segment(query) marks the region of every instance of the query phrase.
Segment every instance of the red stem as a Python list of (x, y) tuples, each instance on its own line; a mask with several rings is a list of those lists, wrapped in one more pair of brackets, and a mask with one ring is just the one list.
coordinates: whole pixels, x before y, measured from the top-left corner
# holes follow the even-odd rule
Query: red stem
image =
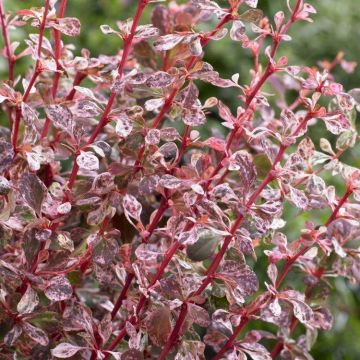
[[(39, 39), (37, 51), (37, 58), (35, 66), (35, 69), (31, 78), (28, 86), (23, 96), (22, 101), (25, 102), (30, 94), (32, 88), (37, 78), (41, 74), (40, 63), (41, 51), (45, 28), (47, 15), (49, 10), (50, 0), (46, 0), (45, 5), (42, 22), (41, 22), (39, 30)], [(18, 107), (16, 111), (16, 115), (13, 133), (12, 142), (13, 147), (15, 152), (17, 151), (17, 142), (19, 131), (20, 122), (22, 113), (21, 112), (21, 107)]]
[(178, 319), (170, 336), (165, 346), (160, 354), (158, 358), (158, 360), (165, 360), (168, 353), (172, 347), (176, 342), (181, 331), (182, 327), (187, 315), (187, 304), (188, 303), (184, 302), (181, 307), (180, 314), (179, 313)]
[[(182, 85), (178, 85), (173, 88), (171, 92), (167, 98), (162, 108), (154, 120), (152, 127), (154, 129), (159, 127), (165, 115), (171, 107), (178, 92), (181, 88)], [(207, 36), (201, 39), (201, 44), (203, 48), (209, 43), (211, 37), (218, 31), (227, 23), (233, 19), (232, 15), (228, 14), (218, 23), (214, 30), (210, 32)], [(144, 143), (140, 148), (134, 167), (134, 176), (142, 168), (140, 166), (145, 149)], [(193, 55), (189, 60), (189, 61), (186, 67), (187, 71), (191, 70), (195, 63), (198, 57)]]
[(114, 318), (116, 315), (121, 306), (123, 301), (126, 299), (127, 293), (128, 290), (134, 277), (134, 274), (132, 273), (128, 273), (127, 276), (126, 281), (118, 299), (114, 306), (114, 307), (111, 313), (111, 319), (115, 319)]
[[(167, 199), (163, 197), (160, 204), (159, 208), (152, 222), (147, 229), (148, 233), (146, 238), (142, 240), (146, 243), (149, 238), (162, 218), (165, 211), (168, 207)], [(175, 97), (181, 86), (178, 86), (174, 88), (165, 102), (161, 110), (155, 119), (152, 128), (157, 128), (160, 124), (162, 119), (171, 106)], [(183, 137), (181, 146), (178, 157), (175, 164), (179, 163), (185, 150), (187, 146), (187, 138), (191, 127), (187, 126)], [(141, 163), (142, 157), (145, 151), (145, 143), (140, 148), (138, 154), (137, 159), (134, 165), (134, 176), (141, 168)], [(224, 17), (210, 34), (213, 35), (229, 21), (233, 18), (231, 15)], [(187, 66), (187, 69), (190, 69), (194, 64), (197, 58), (196, 56), (192, 56)], [(209, 38), (205, 39), (205, 38), (201, 40), (204, 47), (209, 42)], [(173, 166), (172, 172), (175, 168)]]
[[(159, 280), (160, 280), (167, 266), (178, 249), (180, 245), (178, 242), (174, 242), (165, 255), (164, 259), (159, 268), (155, 276), (151, 282), (148, 288), (151, 288)], [(138, 316), (144, 305), (146, 301), (146, 297), (142, 294), (139, 299), (137, 307), (135, 312), (136, 316), (131, 317), (129, 320), (132, 324), (136, 324), (139, 320), (138, 321)], [(112, 342), (106, 350), (107, 351), (112, 351), (119, 343), (123, 339), (126, 334), (126, 330), (124, 327), (117, 336)], [(110, 356), (106, 352), (104, 359), (105, 360)]]
[(327, 226), (337, 218), (338, 213), (342, 207), (346, 202), (351, 195), (353, 191), (350, 189), (348, 189), (335, 208), (325, 224), (325, 226)]
[[(202, 292), (200, 288), (205, 288), (212, 278), (212, 276), (225, 253), (227, 248), (231, 241), (232, 237), (231, 235), (224, 240), (224, 245), (214, 260), (209, 269), (208, 274), (198, 291)], [(167, 266), (171, 259), (171, 257), (166, 257), (163, 262), (156, 276), (156, 279), (160, 279)], [(117, 338), (113, 342), (107, 350), (112, 350), (119, 343), (126, 333), (123, 329)], [(259, 188), (259, 195), (262, 190), (273, 178), (270, 175), (265, 178)], [(227, 149), (229, 149), (238, 129), (239, 128), (235, 128), (230, 135), (227, 146)], [(241, 223), (243, 219), (243, 215), (241, 214), (233, 226), (231, 231), (235, 232), (237, 228)], [(306, 118), (299, 126), (294, 133), (295, 136), (307, 122), (308, 118)], [(172, 344), (168, 343), (172, 341), (170, 338), (168, 342), (165, 346), (167, 350), (163, 351), (165, 357), (167, 352), (171, 350)], [(281, 146), (279, 152), (279, 161), (280, 161), (287, 147)], [(137, 310), (141, 309), (146, 299), (142, 296), (139, 301)], [(173, 245), (173, 255), (181, 245), (176, 241)], [(215, 175), (222, 167), (221, 163), (215, 170)], [(270, 73), (264, 76), (261, 85), (265, 81), (270, 74)], [(190, 59), (190, 64), (194, 63), (194, 59)], [(174, 333), (173, 337), (177, 338), (178, 334)], [(278, 45), (276, 45), (273, 52), (275, 53)], [(229, 19), (224, 19), (223, 20), (225, 24)], [(155, 120), (156, 125), (161, 122)], [(274, 163), (272, 170), (275, 168), (276, 163)], [(145, 151), (141, 148), (139, 153)], [(182, 319), (178, 319), (179, 323), (183, 321)], [(260, 84), (257, 91), (261, 88)], [(245, 107), (248, 108), (250, 103)], [(249, 202), (247, 205), (250, 207)]]
[[(287, 260), (281, 273), (278, 277), (275, 286), (277, 290), (283, 282), (291, 268), (298, 258), (304, 254), (309, 250), (310, 246), (304, 246), (300, 251)], [(220, 351), (213, 360), (218, 360), (233, 346), (234, 342), (242, 330), (245, 324), (240, 324), (234, 331), (232, 335)], [(353, 192), (349, 189), (339, 201), (338, 204), (328, 219), (325, 224), (326, 226), (335, 220), (337, 214), (340, 209), (345, 203), (351, 194)], [(274, 347), (271, 353), (272, 358), (275, 358), (281, 351), (283, 347), (283, 342), (279, 340)], [(259, 310), (259, 306), (252, 308), (255, 301), (254, 301), (248, 305), (246, 309), (252, 309), (250, 313), (255, 314)], [(298, 321), (296, 317), (294, 317), (290, 327), (290, 333), (294, 330)], [(321, 268), (315, 273), (318, 273), (318, 278), (322, 278), (323, 272)], [(306, 293), (309, 294), (308, 288)], [(246, 324), (249, 320), (247, 318)]]
[(11, 48), (11, 46), (8, 28), (6, 21), (5, 13), (2, 0), (0, 0), (0, 14), (2, 33), (6, 52), (8, 61), (8, 73), (9, 77), (10, 85), (12, 85), (14, 80), (14, 70), (15, 58)]
[[(216, 271), (225, 254), (227, 249), (230, 244), (237, 229), (240, 226), (244, 219), (244, 213), (241, 213), (238, 217), (235, 222), (232, 226), (230, 230), (230, 234), (225, 238), (222, 246), (219, 252), (217, 253), (208, 270), (205, 278), (200, 286), (193, 296), (201, 295), (207, 286), (213, 279), (214, 274)], [(284, 154), (286, 150), (290, 145), (286, 145), (282, 144), (279, 149), (278, 153), (267, 175), (263, 180), (258, 187), (251, 196), (247, 202), (245, 206), (247, 210), (253, 205), (262, 191), (274, 178), (274, 174), (273, 174), (277, 164), (281, 161)], [(311, 110), (308, 113), (300, 123), (294, 131), (292, 135), (296, 136), (312, 117)]]
[[(344, 195), (339, 201), (337, 205), (328, 219), (324, 225), (327, 226), (336, 219), (337, 215), (339, 211), (343, 206), (346, 202), (352, 193), (353, 191), (349, 188)], [(284, 345), (282, 341), (278, 341), (274, 347), (271, 353), (271, 356), (273, 359), (277, 357), (280, 353), (283, 348), (283, 344)], [(294, 316), (290, 327), (290, 333), (293, 331), (298, 323), (298, 319)], [(323, 275), (324, 272), (321, 266), (315, 272), (317, 275), (318, 280), (320, 280)], [(314, 286), (313, 284), (308, 286), (305, 293), (306, 293), (307, 297), (309, 297), (311, 293), (311, 291)]]
[[(54, 59), (56, 63), (57, 67), (57, 72), (55, 72), (52, 87), (52, 96), (55, 101), (57, 93), (59, 82), (61, 74), (61, 67), (59, 62), (61, 54), (62, 47), (61, 46), (61, 33), (58, 29), (54, 29)], [(50, 120), (47, 116), (45, 122), (41, 135), (41, 140), (47, 136), (50, 126)], [(67, 4), (67, 0), (62, 0), (60, 6), (59, 13), (57, 18), (62, 18), (65, 14)]]
[[(118, 76), (117, 80), (121, 80), (123, 75), (124, 70), (131, 48), (132, 43), (134, 38), (136, 29), (138, 25), (143, 11), (149, 0), (139, 0), (136, 12), (129, 35), (124, 39), (124, 47), (121, 59), (118, 68)], [(93, 133), (87, 142), (83, 149), (84, 150), (91, 144), (95, 141), (100, 132), (107, 123), (109, 114), (111, 110), (113, 104), (116, 97), (116, 91), (111, 91), (107, 104), (97, 125)], [(79, 169), (76, 163), (76, 159), (78, 155), (75, 155), (74, 163), (70, 178), (68, 185), (69, 189), (71, 189), (77, 176), (78, 171)]]

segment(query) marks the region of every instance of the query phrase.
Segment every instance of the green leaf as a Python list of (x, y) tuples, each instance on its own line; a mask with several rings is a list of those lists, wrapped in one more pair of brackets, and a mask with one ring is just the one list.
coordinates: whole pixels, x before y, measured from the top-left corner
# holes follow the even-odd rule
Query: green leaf
[(253, 163), (255, 164), (256, 170), (259, 178), (263, 178), (267, 175), (270, 170), (271, 166), (271, 163), (267, 156), (264, 154), (256, 154), (253, 159)]
[(197, 242), (187, 247), (187, 255), (191, 260), (196, 261), (202, 261), (208, 258), (213, 255), (218, 244), (220, 240), (220, 237), (209, 230), (204, 228), (201, 233)]
[(255, 23), (261, 20), (263, 16), (263, 11), (259, 9), (250, 9), (239, 15), (239, 19), (240, 19), (247, 22), (254, 23)]

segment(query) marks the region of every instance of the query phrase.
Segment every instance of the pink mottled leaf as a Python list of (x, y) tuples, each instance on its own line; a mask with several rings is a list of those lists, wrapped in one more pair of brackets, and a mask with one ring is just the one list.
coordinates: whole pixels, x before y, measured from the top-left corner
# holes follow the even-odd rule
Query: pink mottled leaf
[(151, 88), (163, 88), (169, 86), (172, 82), (172, 76), (167, 73), (163, 71), (158, 71), (149, 76), (146, 81), (146, 85), (150, 87)]
[(97, 157), (91, 152), (84, 152), (82, 151), (76, 160), (80, 168), (86, 170), (98, 170), (99, 168), (99, 161)]
[(72, 297), (73, 292), (72, 287), (69, 281), (65, 276), (61, 275), (60, 275), (51, 279), (48, 283), (46, 288), (44, 292), (47, 298), (53, 301), (63, 301), (68, 299)]
[(58, 30), (64, 34), (68, 36), (77, 36), (80, 34), (80, 30), (81, 26), (80, 21), (76, 18), (70, 17), (66, 17), (68, 18), (59, 18), (54, 22), (50, 25), (54, 28)]
[(79, 351), (86, 348), (82, 347), (68, 343), (59, 343), (55, 348), (51, 350), (51, 354), (55, 357), (60, 358), (68, 358), (73, 356)]
[(49, 342), (49, 339), (47, 335), (43, 330), (39, 328), (34, 326), (27, 322), (22, 322), (22, 326), (24, 333), (37, 343), (43, 346), (47, 346)]
[(142, 209), (142, 206), (134, 196), (129, 194), (126, 194), (123, 199), (123, 202), (122, 202), (125, 214), (129, 221), (130, 222), (131, 222), (130, 218), (132, 218), (140, 222), (140, 217)]

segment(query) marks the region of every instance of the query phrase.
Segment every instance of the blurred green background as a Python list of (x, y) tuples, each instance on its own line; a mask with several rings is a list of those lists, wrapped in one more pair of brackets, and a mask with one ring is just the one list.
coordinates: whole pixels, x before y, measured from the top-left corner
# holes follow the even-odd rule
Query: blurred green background
[[(344, 51), (347, 60), (360, 62), (360, 0), (308, 0), (318, 9), (318, 14), (312, 17), (316, 20), (313, 24), (301, 22), (289, 30), (293, 38), (292, 43), (283, 43), (280, 48), (279, 55), (287, 55), (291, 65), (316, 65), (319, 60), (333, 60), (339, 51)], [(314, 359), (352, 359), (360, 359), (360, 291), (358, 286), (351, 285), (338, 278), (333, 284), (336, 290), (330, 298), (332, 310), (336, 314), (334, 327), (331, 332), (319, 334), (319, 338), (312, 351)], [(88, 48), (93, 56), (116, 53), (121, 45), (119, 39), (114, 36), (105, 36), (99, 29), (101, 23), (116, 27), (115, 22), (133, 15), (137, 0), (69, 0), (66, 15), (80, 18), (82, 25), (81, 35), (76, 38), (63, 37), (66, 43), (74, 43), (79, 51), (83, 48)], [(240, 83), (246, 83), (249, 79), (249, 69), (252, 61), (248, 51), (242, 49), (239, 43), (234, 43), (227, 36), (225, 40), (210, 43), (207, 49), (205, 59), (213, 65), (225, 79), (235, 73), (240, 73)], [(232, 89), (217, 89), (210, 86), (202, 86), (202, 100), (212, 95), (219, 97), (234, 110), (238, 104), (236, 91)], [(304, 222), (310, 215), (298, 215), (294, 209), (288, 207), (285, 214), (287, 222), (286, 231), (290, 239), (296, 238)], [(342, 83), (347, 91), (360, 85), (360, 67), (350, 76), (338, 67), (334, 72), (338, 82)], [(270, 19), (279, 10), (286, 10), (286, 0), (259, 0), (259, 6)], [(42, 6), (43, 0), (4, 0), (5, 10), (14, 10), (36, 6)], [(311, 131), (312, 139), (317, 147), (321, 137), (327, 137), (333, 144), (335, 140), (321, 124)], [(360, 149), (356, 147), (347, 151), (342, 160), (349, 164), (360, 167)], [(11, 32), (11, 41), (22, 41), (28, 32), (35, 31), (28, 28), (20, 28)], [(22, 73), (32, 64), (28, 58), (18, 63), (15, 71)], [(4, 58), (0, 56), (0, 79), (6, 79), (7, 64)], [(327, 180), (341, 189), (342, 185), (338, 178), (332, 178), (328, 173)], [(321, 224), (327, 215), (315, 212), (315, 222)], [(218, 119), (211, 119), (205, 132), (217, 124)], [(142, 19), (143, 23), (149, 23), (150, 8)], [(0, 122), (5, 119), (1, 114)], [(226, 6), (226, 1), (219, 2)]]

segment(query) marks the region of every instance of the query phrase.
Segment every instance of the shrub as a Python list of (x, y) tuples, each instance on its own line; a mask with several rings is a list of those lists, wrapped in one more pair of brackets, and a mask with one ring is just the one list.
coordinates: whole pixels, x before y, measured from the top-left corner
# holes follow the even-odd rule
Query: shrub
[[(135, 18), (100, 27), (104, 35), (120, 37), (124, 45), (117, 55), (93, 58), (86, 48), (76, 55), (76, 50), (61, 39), (80, 34), (80, 21), (65, 15), (67, 1), (46, 0), (43, 8), (25, 9), (7, 17), (0, 0), (1, 24), (9, 78), (1, 84), (0, 99), (9, 123), (0, 130), (1, 203), (0, 292), (1, 350), (4, 358), (19, 357), (42, 358), (141, 359), (145, 358), (210, 359), (268, 359), (280, 356), (287, 359), (308, 359), (318, 330), (331, 330), (332, 316), (325, 303), (331, 286), (330, 277), (341, 276), (355, 282), (360, 281), (358, 251), (360, 184), (359, 170), (339, 160), (347, 149), (355, 146), (358, 137), (355, 126), (356, 111), (360, 106), (360, 89), (346, 92), (330, 73), (338, 65), (351, 74), (357, 64), (345, 60), (341, 52), (333, 62), (322, 61), (318, 67), (288, 65), (286, 56), (277, 56), (279, 45), (288, 46), (292, 24), (311, 20), (316, 8), (300, 0), (293, 1), (270, 20), (257, 7), (257, 0), (229, 0), (225, 8), (210, 0), (195, 0), (185, 4), (152, 5), (150, 0), (138, 0)], [(207, 44), (228, 36), (227, 26), (234, 45), (252, 54), (254, 60), (248, 84), (236, 74), (227, 80), (204, 59)], [(201, 82), (233, 92), (236, 111), (216, 98), (200, 99), (197, 85)], [(299, 235), (286, 226), (288, 213), (283, 208), (288, 205), (307, 218)], [(19, 43), (11, 42), (11, 29), (28, 25), (38, 29), (25, 40), (26, 46), (17, 51)], [(30, 55), (35, 63), (25, 76), (16, 76), (16, 61)], [(327, 131), (317, 150), (308, 130), (323, 123)], [(152, 8), (151, 25), (139, 25), (145, 8)], [(210, 117), (215, 125), (209, 138), (203, 131)], [(271, 84), (271, 94), (262, 90), (265, 83)], [(213, 16), (218, 17), (218, 24), (211, 29)], [(335, 187), (329, 179), (329, 173), (337, 179)], [(294, 337), (294, 330), (300, 327), (301, 333)]]

